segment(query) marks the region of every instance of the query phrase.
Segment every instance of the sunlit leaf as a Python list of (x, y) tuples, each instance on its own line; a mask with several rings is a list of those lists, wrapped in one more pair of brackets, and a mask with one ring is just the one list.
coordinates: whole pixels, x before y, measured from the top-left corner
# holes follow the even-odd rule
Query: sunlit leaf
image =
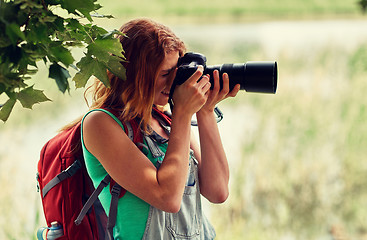
[(33, 86), (26, 88), (18, 93), (17, 96), (18, 99), (24, 108), (27, 108), (32, 109), (33, 105), (41, 102), (50, 101), (50, 99), (45, 96), (42, 90), (38, 90), (33, 88)]
[(74, 77), (73, 80), (75, 83), (76, 88), (84, 87), (91, 76), (94, 76), (104, 83), (108, 88), (109, 84), (109, 80), (107, 74), (107, 69), (106, 65), (95, 58), (94, 58), (90, 56), (86, 56), (81, 59), (81, 60), (77, 65), (80, 70)]
[(76, 10), (83, 14), (89, 21), (92, 21), (92, 19), (90, 15), (90, 12), (96, 9), (93, 0), (64, 0), (62, 4), (62, 8), (63, 7), (70, 13), (72, 13), (77, 14)]
[(0, 119), (5, 122), (9, 117), (12, 110), (16, 102), (16, 100), (15, 98), (11, 98), (9, 99), (8, 99), (6, 103), (0, 108)]
[(105, 86), (108, 87), (110, 86), (110, 83), (107, 74), (107, 70), (106, 65), (98, 61), (95, 61), (95, 66), (94, 73), (93, 75), (99, 79), (101, 81), (102, 81)]
[(116, 76), (121, 79), (124, 80), (126, 79), (126, 71), (124, 67), (121, 63), (121, 59), (120, 58), (115, 56), (111, 56), (111, 57), (108, 62), (107, 66), (110, 71)]
[(68, 66), (74, 62), (74, 59), (69, 50), (64, 47), (60, 45), (57, 46), (49, 48), (51, 52), (54, 57), (56, 57), (56, 60), (61, 62), (66, 66)]
[(89, 79), (89, 78), (93, 75), (88, 72), (84, 71), (85, 72), (80, 72), (76, 73), (72, 80), (73, 81), (75, 82), (75, 86), (76, 88), (80, 88), (85, 87), (86, 84)]
[(98, 39), (93, 43), (88, 46), (88, 53), (95, 56), (98, 60), (102, 61), (107, 63), (109, 61), (111, 54), (115, 55), (116, 56), (123, 57), (122, 51), (123, 53), (123, 51), (121, 43), (116, 39)]

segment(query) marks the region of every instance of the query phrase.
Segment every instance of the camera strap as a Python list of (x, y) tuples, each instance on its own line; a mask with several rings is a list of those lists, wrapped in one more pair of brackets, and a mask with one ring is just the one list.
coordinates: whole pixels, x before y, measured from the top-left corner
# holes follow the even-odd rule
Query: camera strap
[[(221, 110), (217, 107), (214, 108), (214, 112), (216, 115), (216, 122), (218, 123), (222, 120), (224, 116)], [(191, 126), (198, 126), (198, 125), (196, 120), (191, 120)], [(171, 101), (170, 104), (171, 113), (167, 113), (165, 114), (170, 114), (170, 117), (173, 110), (173, 104)]]
[[(222, 120), (224, 115), (223, 114), (221, 110), (217, 107), (214, 108), (214, 112), (216, 115), (216, 122), (218, 123)], [(191, 120), (191, 126), (198, 126), (197, 121), (195, 120)]]

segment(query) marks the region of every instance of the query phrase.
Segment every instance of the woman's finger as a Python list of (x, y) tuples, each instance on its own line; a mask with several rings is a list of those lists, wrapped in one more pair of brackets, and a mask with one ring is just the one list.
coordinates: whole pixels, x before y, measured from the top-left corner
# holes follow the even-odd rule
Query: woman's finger
[(198, 81), (203, 74), (204, 68), (202, 65), (199, 65), (197, 69), (194, 73), (186, 82), (188, 82), (190, 84), (195, 84), (197, 81), (198, 83)]
[(227, 94), (228, 97), (235, 97), (239, 91), (240, 89), (240, 84), (236, 84), (235, 86), (230, 93)]

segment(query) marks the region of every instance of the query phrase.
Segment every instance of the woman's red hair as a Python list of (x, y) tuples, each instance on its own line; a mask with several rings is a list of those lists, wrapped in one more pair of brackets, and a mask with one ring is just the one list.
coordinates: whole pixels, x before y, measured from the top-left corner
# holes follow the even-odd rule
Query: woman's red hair
[(129, 121), (137, 117), (141, 119), (140, 123), (143, 130), (148, 132), (148, 124), (150, 120), (154, 96), (155, 83), (163, 61), (167, 53), (174, 51), (178, 51), (181, 57), (185, 50), (184, 43), (167, 27), (148, 19), (137, 19), (124, 24), (119, 30), (124, 34), (118, 36), (124, 50), (123, 54), (126, 58), (126, 61), (122, 63), (126, 70), (126, 80), (122, 80), (108, 71), (108, 76), (110, 80), (110, 86), (108, 89), (101, 81), (96, 81), (94, 85), (92, 109), (104, 107), (110, 108), (122, 112), (120, 117), (122, 121)]

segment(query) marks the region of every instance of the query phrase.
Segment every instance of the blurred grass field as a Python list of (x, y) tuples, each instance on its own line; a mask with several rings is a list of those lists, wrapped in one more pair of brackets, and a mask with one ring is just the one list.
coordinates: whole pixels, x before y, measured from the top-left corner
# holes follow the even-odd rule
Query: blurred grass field
[[(221, 134), (231, 167), (230, 196), (226, 203), (221, 205), (209, 205), (205, 203), (206, 210), (217, 231), (217, 240), (240, 239), (252, 240), (275, 239), (319, 240), (328, 239), (362, 240), (367, 239), (367, 168), (366, 155), (367, 133), (367, 84), (366, 80), (367, 68), (367, 18), (361, 14), (356, 1), (276, 1), (272, 0), (188, 1), (127, 1), (119, 2), (103, 0), (98, 2), (105, 7), (100, 12), (115, 15), (115, 20), (98, 20), (99, 24), (113, 28), (117, 28), (128, 19), (140, 16), (151, 17), (169, 26), (186, 42), (189, 50), (201, 52), (207, 56), (209, 64), (255, 60), (277, 60), (279, 69), (278, 91), (276, 95), (241, 93), (235, 98), (227, 100), (220, 105), (225, 117), (220, 124)], [(35, 106), (33, 110), (26, 110), (17, 105), (7, 123), (0, 125), (0, 181), (2, 192), (0, 196), (0, 239), (35, 239), (35, 230), (44, 223), (39, 194), (36, 190), (35, 171), (41, 146), (61, 127), (87, 110), (82, 96), (84, 89), (74, 90), (64, 95), (56, 91), (56, 84), (47, 77), (47, 72), (43, 67), (33, 79), (36, 88), (41, 88), (54, 101)]]
[(227, 1), (219, 0), (202, 0), (198, 1), (192, 0), (183, 1), (161, 0), (147, 0), (125, 1), (120, 4), (106, 0), (99, 1), (104, 7), (101, 11), (112, 14), (118, 18), (126, 18), (138, 16), (156, 17), (162, 19), (169, 19), (174, 21), (199, 23), (198, 19), (205, 22), (222, 21), (234, 21), (238, 20), (286, 18), (307, 18), (314, 17), (323, 18), (333, 16), (354, 16), (361, 11), (357, 5), (357, 1), (351, 0), (342, 1), (340, 0), (335, 1), (329, 0), (318, 1), (316, 0), (305, 1), (299, 0), (285, 0), (281, 1), (271, 0), (231, 0)]

